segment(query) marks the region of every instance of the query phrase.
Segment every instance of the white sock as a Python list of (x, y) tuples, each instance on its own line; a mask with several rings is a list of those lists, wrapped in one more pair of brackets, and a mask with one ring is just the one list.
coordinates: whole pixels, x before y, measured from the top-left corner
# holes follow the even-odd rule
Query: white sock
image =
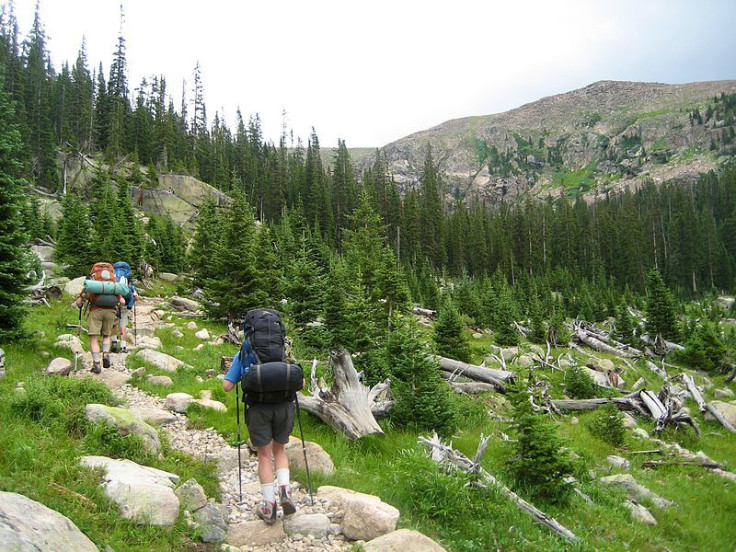
[(93, 362), (97, 363), (101, 362), (100, 361), (101, 354), (98, 352), (94, 353), (94, 351), (92, 354)]
[(120, 346), (123, 348), (127, 347), (126, 346), (126, 342), (124, 339), (120, 341)]
[(268, 503), (272, 503), (275, 502), (275, 493), (273, 483), (263, 484), (261, 485), (263, 500)]
[(108, 343), (102, 345), (102, 352), (105, 353), (105, 354), (110, 352), (110, 344)]
[(280, 468), (276, 470), (276, 475), (279, 486), (289, 486), (290, 472), (289, 468)]

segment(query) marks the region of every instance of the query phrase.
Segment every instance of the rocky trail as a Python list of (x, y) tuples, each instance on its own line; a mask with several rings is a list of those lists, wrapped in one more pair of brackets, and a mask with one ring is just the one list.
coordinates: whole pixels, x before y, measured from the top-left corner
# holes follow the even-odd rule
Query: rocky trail
[[(298, 512), (284, 523), (280, 522), (268, 528), (255, 514), (256, 505), (262, 496), (257, 473), (257, 461), (245, 445), (241, 446), (242, 502), (240, 498), (237, 448), (231, 446), (213, 428), (195, 429), (189, 426), (186, 414), (168, 411), (164, 399), (144, 392), (126, 382), (131, 378), (131, 370), (126, 367), (126, 358), (129, 353), (111, 353), (111, 367), (98, 374), (91, 373), (92, 361), (90, 352), (84, 352), (80, 357), (74, 377), (90, 377), (103, 381), (132, 412), (150, 415), (158, 413), (170, 445), (173, 449), (204, 460), (213, 460), (217, 462), (222, 501), (227, 510), (227, 530), (229, 545), (223, 545), (223, 550), (264, 551), (288, 550), (303, 551), (347, 550), (352, 547), (337, 527), (344, 514), (339, 507), (339, 502), (314, 495), (313, 505), (306, 486), (292, 480), (292, 491)], [(161, 299), (141, 297), (136, 308), (136, 323), (138, 336), (153, 336), (161, 318), (156, 312), (160, 307)], [(132, 337), (133, 329), (131, 322), (128, 334)], [(128, 348), (133, 351), (132, 342)]]

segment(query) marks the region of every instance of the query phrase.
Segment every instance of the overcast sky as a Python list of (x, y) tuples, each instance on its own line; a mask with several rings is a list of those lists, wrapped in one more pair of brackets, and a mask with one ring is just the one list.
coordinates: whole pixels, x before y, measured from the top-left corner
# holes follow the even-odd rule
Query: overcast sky
[[(190, 99), (194, 66), (200, 63), (209, 123), (217, 110), (233, 129), (238, 106), (246, 120), (253, 114), (260, 115), (265, 138), (277, 143), (283, 123), (305, 142), (313, 126), (323, 148), (335, 147), (339, 137), (350, 147), (376, 147), (455, 118), (502, 112), (545, 96), (569, 91), (599, 80), (627, 80), (668, 83), (736, 79), (736, 0), (373, 0), (362, 2), (345, 0), (40, 0), (41, 19), (46, 31), (51, 58), (57, 70), (65, 60), (73, 64), (85, 36), (90, 70), (103, 63), (106, 79), (120, 29), (120, 3), (124, 12), (123, 32), (131, 90), (145, 77), (164, 75), (178, 112), (184, 79)], [(14, 0), (22, 35), (29, 31), (37, 0)]]

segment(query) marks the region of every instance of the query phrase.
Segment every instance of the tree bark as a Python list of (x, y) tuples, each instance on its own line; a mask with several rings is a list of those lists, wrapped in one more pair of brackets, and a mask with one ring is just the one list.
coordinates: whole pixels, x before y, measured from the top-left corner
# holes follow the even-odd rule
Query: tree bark
[(681, 376), (694, 400), (698, 403), (699, 409), (701, 413), (710, 412), (713, 417), (725, 428), (732, 433), (736, 433), (736, 429), (726, 420), (716, 408), (706, 402), (697, 388), (692, 377), (686, 374), (682, 374)]
[(384, 435), (376, 420), (374, 413), (385, 413), (393, 406), (392, 402), (382, 398), (391, 389), (389, 380), (379, 383), (371, 389), (362, 384), (348, 352), (342, 349), (330, 352), (330, 362), (332, 369), (334, 382), (331, 388), (320, 388), (316, 376), (316, 359), (313, 363), (310, 378), (312, 395), (299, 395), (299, 404), (302, 409), (318, 417), (335, 430), (344, 433), (349, 440), (355, 440), (370, 434)]

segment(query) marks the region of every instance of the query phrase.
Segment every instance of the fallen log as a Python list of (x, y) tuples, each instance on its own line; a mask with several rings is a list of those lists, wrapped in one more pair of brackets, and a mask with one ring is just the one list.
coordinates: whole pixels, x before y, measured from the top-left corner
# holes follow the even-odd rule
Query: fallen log
[(414, 307), (412, 312), (417, 315), (422, 316), (433, 319), (437, 317), (437, 311), (418, 307)]
[(505, 392), (505, 382), (513, 383), (515, 377), (515, 373), (508, 371), (504, 371), (486, 367), (468, 364), (455, 360), (439, 356), (435, 358), (439, 361), (441, 371), (450, 373), (454, 378), (461, 377), (466, 377), (473, 380), (488, 383), (495, 386), (500, 391)]
[(615, 355), (616, 356), (628, 358), (634, 356), (633, 354), (609, 345), (591, 333), (581, 328), (576, 328), (575, 330), (574, 337), (587, 346), (597, 351), (604, 352)]
[(616, 405), (619, 410), (626, 411), (635, 411), (645, 415), (648, 415), (643, 409), (638, 397), (628, 396), (630, 397), (606, 398), (582, 399), (577, 400), (571, 399), (552, 400), (551, 403), (554, 407), (560, 410), (568, 410), (579, 411), (594, 410), (608, 404), (612, 403)]
[(526, 501), (500, 482), (491, 474), (483, 469), (480, 465), (480, 461), (488, 445), (490, 438), (482, 435), (475, 456), (472, 461), (461, 453), (442, 443), (435, 432), (430, 439), (419, 436), (419, 442), (429, 446), (430, 459), (441, 464), (448, 464), (462, 471), (477, 475), (481, 483), (495, 487), (522, 510), (536, 521), (566, 539), (573, 542), (579, 542), (582, 540), (553, 518)]
[(706, 402), (699, 390), (698, 390), (692, 377), (686, 374), (681, 374), (680, 377), (684, 381), (689, 392), (698, 405), (701, 413), (709, 412), (722, 426), (732, 433), (736, 433), (736, 428), (730, 424), (716, 408)]
[[(449, 381), (450, 384), (454, 391), (460, 394), (477, 394), (487, 392), (497, 391), (497, 387), (491, 384), (482, 382), (461, 382)], [(449, 380), (452, 376), (449, 372), (442, 372), (442, 376)]]
[(330, 352), (330, 361), (333, 377), (332, 388), (320, 387), (316, 375), (317, 361), (313, 362), (310, 379), (311, 396), (299, 394), (299, 406), (305, 411), (316, 416), (335, 430), (341, 432), (350, 440), (355, 440), (370, 434), (384, 435), (372, 411), (387, 412), (394, 403), (383, 398), (391, 387), (388, 379), (371, 388), (360, 383), (360, 377), (354, 367), (349, 353), (343, 349)]
[(642, 467), (652, 467), (675, 466), (694, 466), (709, 469), (723, 469), (722, 465), (715, 462), (703, 462), (681, 461), (653, 460), (648, 460), (643, 462), (642, 463)]

